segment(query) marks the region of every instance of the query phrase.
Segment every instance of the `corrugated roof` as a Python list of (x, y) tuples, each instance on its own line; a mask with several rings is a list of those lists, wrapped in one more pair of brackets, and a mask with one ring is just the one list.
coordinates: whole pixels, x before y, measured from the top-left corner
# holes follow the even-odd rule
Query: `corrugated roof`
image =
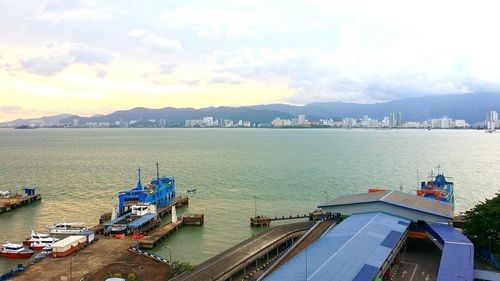
[(407, 229), (410, 221), (406, 219), (384, 213), (378, 212), (352, 215), (337, 226), (331, 229), (296, 256), (275, 271), (266, 279), (271, 281), (278, 280), (310, 280), (314, 281), (327, 280), (343, 281), (348, 280), (372, 280), (391, 252), (392, 248)]
[(318, 206), (320, 208), (334, 206), (375, 202), (383, 202), (389, 204), (436, 215), (448, 218), (453, 218), (453, 205), (448, 203), (411, 194), (393, 190), (389, 191), (386, 191), (339, 196), (328, 202)]
[(125, 219), (131, 216), (132, 215), (131, 213), (127, 213), (127, 214), (121, 216), (116, 218), (116, 219), (108, 221), (109, 222), (104, 223), (104, 226), (111, 226), (119, 222), (120, 221)]
[(444, 245), (437, 278), (437, 281), (445, 281), (460, 280), (473, 281), (474, 269), (474, 247), (470, 240), (461, 233), (452, 227), (446, 224), (429, 223), (429, 232)]
[(86, 237), (81, 235), (71, 235), (73, 236), (69, 236), (52, 244), (52, 247), (63, 247), (67, 245), (71, 244), (80, 240), (82, 240), (82, 241), (87, 238)]
[(151, 220), (157, 216), (156, 214), (146, 214), (127, 224), (127, 227), (132, 228), (136, 228), (141, 226), (150, 220)]

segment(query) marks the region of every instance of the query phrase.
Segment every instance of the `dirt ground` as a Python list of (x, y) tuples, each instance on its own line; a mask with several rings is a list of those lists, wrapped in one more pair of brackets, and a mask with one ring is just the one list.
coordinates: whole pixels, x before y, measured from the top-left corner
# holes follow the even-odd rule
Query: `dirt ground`
[(11, 280), (22, 281), (20, 280), (32, 281), (39, 280), (43, 281), (80, 280), (86, 276), (85, 280), (103, 280), (117, 273), (121, 273), (122, 277), (126, 279), (129, 273), (134, 273), (137, 277), (136, 281), (148, 280), (152, 281), (159, 280), (167, 280), (166, 276), (171, 269), (169, 266), (144, 256), (128, 251), (129, 246), (136, 244), (136, 241), (129, 239), (114, 239), (102, 236), (98, 236), (98, 241), (68, 256), (56, 258), (50, 257), (45, 258), (33, 265), (28, 266), (26, 271), (16, 276)]

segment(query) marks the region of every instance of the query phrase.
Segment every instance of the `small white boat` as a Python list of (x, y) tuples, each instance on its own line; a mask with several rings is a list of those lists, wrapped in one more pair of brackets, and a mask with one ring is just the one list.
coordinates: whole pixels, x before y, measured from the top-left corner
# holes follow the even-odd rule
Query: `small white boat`
[(54, 234), (78, 234), (83, 231), (88, 230), (84, 223), (75, 223), (61, 222), (63, 223), (59, 223), (49, 226), (47, 226), (49, 233)]
[(23, 244), (28, 245), (31, 249), (36, 250), (42, 250), (46, 247), (50, 247), (53, 243), (58, 241), (59, 239), (51, 237), (48, 234), (35, 232), (32, 231), (32, 232), (29, 238), (24, 241), (23, 240)]

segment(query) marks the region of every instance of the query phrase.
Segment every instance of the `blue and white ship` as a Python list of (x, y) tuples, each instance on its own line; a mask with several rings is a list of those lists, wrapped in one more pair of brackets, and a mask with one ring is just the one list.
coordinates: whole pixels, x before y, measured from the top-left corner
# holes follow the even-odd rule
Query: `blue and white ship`
[(131, 207), (140, 203), (149, 203), (155, 205), (157, 210), (175, 201), (176, 197), (175, 184), (175, 180), (173, 176), (169, 177), (164, 175), (160, 177), (158, 162), (156, 165), (157, 172), (157, 176), (153, 178), (149, 184), (143, 186), (141, 182), (141, 168), (138, 169), (138, 181), (135, 188), (125, 191), (118, 192), (119, 201), (118, 214), (120, 216), (131, 211)]
[(416, 191), (418, 196), (422, 196), (426, 198), (432, 199), (448, 203), (454, 205), (454, 183), (448, 180), (444, 175), (444, 174), (439, 171), (440, 167), (438, 165), (438, 174), (434, 177), (432, 171), (428, 181), (421, 182), (420, 189)]

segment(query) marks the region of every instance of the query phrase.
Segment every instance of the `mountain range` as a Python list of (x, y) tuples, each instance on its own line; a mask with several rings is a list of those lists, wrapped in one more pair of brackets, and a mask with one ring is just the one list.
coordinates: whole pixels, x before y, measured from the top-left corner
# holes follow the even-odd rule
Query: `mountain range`
[(307, 119), (314, 122), (322, 118), (339, 120), (345, 117), (361, 118), (365, 115), (379, 120), (391, 113), (402, 112), (403, 120), (410, 121), (422, 121), (433, 118), (438, 118), (445, 116), (455, 119), (463, 119), (470, 123), (481, 122), (485, 120), (487, 112), (491, 110), (500, 111), (500, 93), (469, 93), (451, 95), (414, 97), (380, 103), (365, 104), (336, 102), (317, 102), (299, 106), (283, 104), (273, 104), (237, 107), (211, 107), (198, 109), (190, 108), (179, 108), (169, 107), (154, 109), (139, 107), (126, 110), (121, 110), (105, 115), (97, 115), (90, 117), (83, 117), (75, 115), (65, 114), (34, 119), (20, 119), (4, 123), (4, 125), (11, 123), (20, 124), (20, 120), (27, 123), (31, 120), (57, 121), (61, 123), (72, 123), (74, 119), (78, 119), (81, 125), (87, 122), (106, 122), (138, 120), (163, 119), (171, 125), (180, 125), (189, 119), (200, 119), (206, 116), (211, 116), (217, 119), (246, 120), (258, 123), (269, 123), (276, 117), (289, 119), (295, 117), (299, 114), (305, 114)]

